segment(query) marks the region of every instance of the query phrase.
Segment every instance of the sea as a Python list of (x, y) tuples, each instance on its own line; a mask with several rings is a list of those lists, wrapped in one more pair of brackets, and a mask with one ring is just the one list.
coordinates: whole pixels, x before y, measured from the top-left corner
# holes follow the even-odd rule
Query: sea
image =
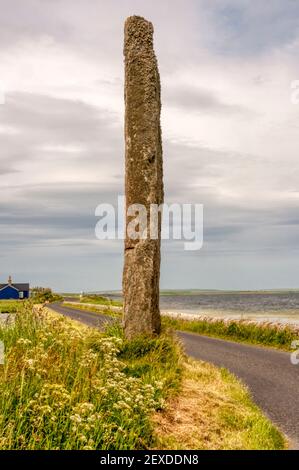
[[(259, 291), (220, 291), (168, 291), (161, 294), (160, 299), (160, 306), (161, 310), (166, 312), (181, 313), (185, 315), (207, 317), (241, 319), (251, 319), (257, 321), (271, 321), (275, 322), (299, 324), (299, 290)], [(104, 293), (111, 298), (120, 300), (122, 296), (119, 292)]]

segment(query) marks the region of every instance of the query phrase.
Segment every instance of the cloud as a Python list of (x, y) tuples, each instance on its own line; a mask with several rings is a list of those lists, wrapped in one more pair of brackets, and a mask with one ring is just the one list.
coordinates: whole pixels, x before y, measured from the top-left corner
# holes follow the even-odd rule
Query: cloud
[(0, 51), (1, 77), (6, 87), (6, 104), (0, 106), (0, 177), (2, 197), (0, 201), (1, 264), (4, 278), (11, 272), (30, 279), (36, 283), (48, 283), (57, 289), (108, 289), (121, 286), (122, 242), (100, 242), (94, 238), (95, 208), (101, 202), (116, 203), (117, 195), (124, 192), (123, 93), (123, 66), (122, 47), (124, 18), (132, 13), (141, 14), (153, 21), (155, 29), (155, 45), (160, 68), (163, 100), (162, 121), (166, 202), (204, 203), (204, 248), (194, 256), (182, 251), (181, 243), (163, 242), (163, 287), (269, 287), (283, 281), (279, 274), (282, 265), (286, 284), (291, 285), (299, 274), (293, 259), (298, 250), (298, 118), (299, 108), (290, 103), (290, 82), (298, 78), (297, 60), (299, 49), (298, 4), (290, 0), (259, 3), (246, 0), (147, 2), (143, 0), (116, 0), (109, 4), (103, 1), (33, 0), (22, 2), (0, 0), (3, 14), (0, 20)]
[(218, 0), (211, 2), (207, 0), (200, 0), (200, 11), (203, 16), (202, 27), (202, 41), (216, 52), (225, 55), (252, 56), (268, 53), (275, 49), (292, 43), (298, 37), (299, 29), (298, 25), (299, 7), (298, 2), (291, 0), (272, 0), (271, 3), (265, 2), (253, 2), (249, 0)]
[(13, 166), (13, 164), (8, 164), (10, 163), (5, 164), (5, 161), (4, 163), (0, 165), (0, 175), (6, 175), (8, 174), (17, 172), (17, 171)]
[(184, 85), (179, 86), (167, 87), (163, 94), (166, 106), (171, 107), (183, 108), (186, 111), (193, 111), (201, 113), (224, 113), (228, 114), (232, 113), (237, 114), (249, 113), (249, 111), (242, 107), (234, 104), (225, 103), (215, 94), (209, 90), (200, 89), (195, 87)]

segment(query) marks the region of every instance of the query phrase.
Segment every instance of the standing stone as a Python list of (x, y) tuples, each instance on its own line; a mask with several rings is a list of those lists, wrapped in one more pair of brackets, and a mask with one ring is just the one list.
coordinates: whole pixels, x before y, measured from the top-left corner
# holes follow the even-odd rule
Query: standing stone
[[(149, 235), (150, 204), (162, 204), (164, 195), (163, 187), (162, 150), (160, 120), (161, 105), (160, 92), (160, 80), (157, 63), (153, 47), (153, 25), (142, 17), (132, 16), (125, 21), (125, 40), (124, 45), (125, 67), (125, 178), (126, 214), (129, 206), (133, 204), (142, 204), (147, 209), (148, 230), (147, 239), (132, 240), (126, 232), (123, 279), (124, 311), (124, 328), (126, 337), (131, 338), (137, 335), (148, 335), (159, 334), (161, 327), (159, 304), (159, 297), (161, 226), (161, 218), (159, 214), (158, 229), (158, 238), (150, 240)], [(133, 217), (126, 215), (126, 228)]]

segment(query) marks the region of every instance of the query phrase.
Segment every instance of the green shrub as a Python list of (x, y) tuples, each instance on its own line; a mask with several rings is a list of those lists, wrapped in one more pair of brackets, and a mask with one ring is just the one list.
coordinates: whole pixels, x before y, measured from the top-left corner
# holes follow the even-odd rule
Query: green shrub
[(51, 302), (62, 301), (63, 297), (57, 294), (53, 293), (51, 289), (49, 288), (36, 287), (31, 290), (31, 298), (33, 302), (37, 304), (39, 303), (41, 304), (47, 302)]

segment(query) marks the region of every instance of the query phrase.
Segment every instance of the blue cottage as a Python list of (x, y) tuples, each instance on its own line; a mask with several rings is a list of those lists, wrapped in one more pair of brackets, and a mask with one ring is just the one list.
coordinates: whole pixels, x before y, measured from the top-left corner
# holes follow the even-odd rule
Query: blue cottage
[(29, 298), (29, 283), (13, 283), (10, 275), (8, 281), (6, 284), (0, 284), (0, 300), (21, 299)]

